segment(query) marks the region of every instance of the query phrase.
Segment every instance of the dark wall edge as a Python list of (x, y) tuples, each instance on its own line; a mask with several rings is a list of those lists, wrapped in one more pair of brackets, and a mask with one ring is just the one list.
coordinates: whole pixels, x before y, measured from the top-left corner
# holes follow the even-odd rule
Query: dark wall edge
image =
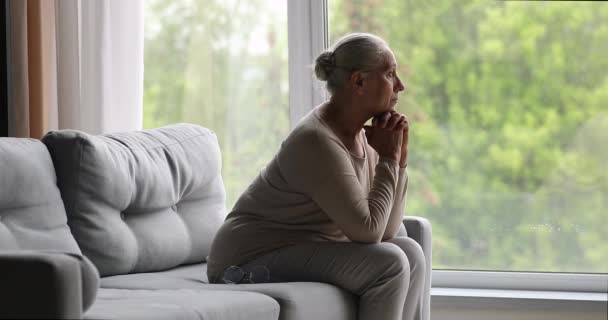
[(8, 86), (7, 61), (7, 15), (6, 11), (7, 0), (1, 0), (0, 3), (0, 137), (4, 137), (8, 136), (8, 91), (7, 84)]

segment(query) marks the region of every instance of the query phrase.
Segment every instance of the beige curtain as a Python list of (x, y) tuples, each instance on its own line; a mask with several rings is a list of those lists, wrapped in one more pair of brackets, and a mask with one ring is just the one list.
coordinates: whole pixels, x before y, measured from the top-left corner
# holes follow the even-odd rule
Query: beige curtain
[(57, 90), (55, 16), (55, 2), (44, 0), (7, 0), (7, 18), (8, 102), (8, 136), (39, 138), (50, 129), (57, 129)]
[(143, 118), (143, 0), (6, 0), (7, 16), (8, 136), (40, 138), (48, 131), (59, 129), (75, 129), (94, 134), (142, 129)]

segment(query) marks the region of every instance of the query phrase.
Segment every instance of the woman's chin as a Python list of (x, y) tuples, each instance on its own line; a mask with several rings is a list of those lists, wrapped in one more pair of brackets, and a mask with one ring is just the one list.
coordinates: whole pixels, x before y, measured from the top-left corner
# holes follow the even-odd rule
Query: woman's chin
[(395, 107), (397, 103), (391, 102), (389, 103), (380, 109), (376, 112), (375, 112), (374, 116), (379, 116), (387, 112), (392, 112), (397, 111)]

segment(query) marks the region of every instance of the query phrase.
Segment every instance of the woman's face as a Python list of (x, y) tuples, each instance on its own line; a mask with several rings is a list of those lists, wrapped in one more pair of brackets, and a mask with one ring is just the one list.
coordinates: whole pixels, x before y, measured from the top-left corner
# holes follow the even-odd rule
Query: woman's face
[(380, 68), (369, 73), (367, 78), (368, 82), (368, 88), (366, 97), (374, 115), (380, 114), (384, 112), (393, 110), (398, 100), (398, 93), (404, 90), (405, 88), (398, 76), (396, 72), (397, 65), (395, 57), (391, 50), (387, 48), (385, 61)]

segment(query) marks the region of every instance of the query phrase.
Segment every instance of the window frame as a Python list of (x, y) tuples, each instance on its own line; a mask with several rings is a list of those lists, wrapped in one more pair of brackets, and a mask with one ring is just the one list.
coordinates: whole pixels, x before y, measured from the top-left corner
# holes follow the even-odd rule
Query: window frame
[(606, 293), (608, 284), (608, 274), (562, 273), (531, 272), (521, 271), (487, 271), (465, 270), (433, 270), (432, 275), (432, 286), (446, 288), (489, 289), (518, 290), (541, 291), (577, 292), (600, 293)]
[[(327, 98), (320, 82), (314, 79), (311, 66), (317, 54), (329, 46), (328, 13), (328, 0), (300, 0), (296, 1), (288, 1), (288, 25), (289, 67), (289, 104), (291, 129), (295, 126), (299, 119)], [(485, 271), (467, 270), (432, 270), (432, 287), (452, 288), (487, 289), (581, 292), (608, 293), (608, 274), (562, 273)]]
[(329, 46), (327, 10), (327, 0), (299, 0), (297, 1), (288, 1), (287, 13), (288, 11), (288, 41), (289, 99), (290, 123), (292, 130), (299, 120), (317, 105), (325, 101), (327, 97), (321, 83), (313, 77), (313, 62), (317, 54)]

